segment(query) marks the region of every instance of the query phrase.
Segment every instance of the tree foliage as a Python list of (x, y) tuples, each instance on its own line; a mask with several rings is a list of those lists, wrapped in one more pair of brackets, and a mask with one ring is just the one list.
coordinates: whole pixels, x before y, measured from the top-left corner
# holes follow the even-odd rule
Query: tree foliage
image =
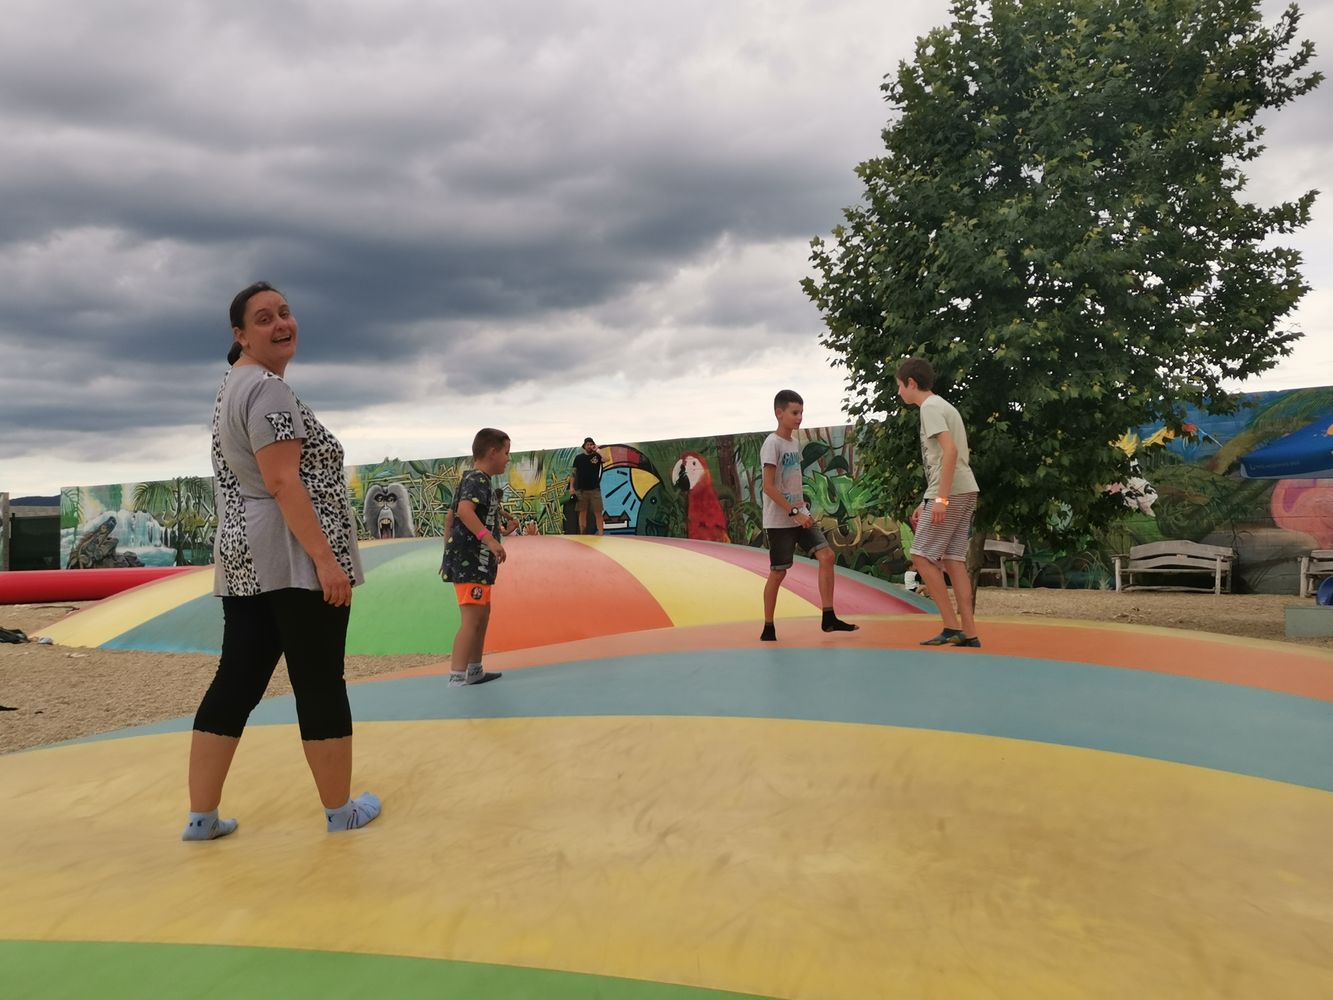
[(964, 416), (982, 492), (978, 524), (1043, 535), (1058, 510), (1066, 531), (1080, 533), (1113, 513), (1098, 487), (1124, 478), (1124, 455), (1109, 444), (1127, 428), (1160, 422), (1179, 430), (1186, 405), (1225, 413), (1234, 403), (1222, 386), (1271, 369), (1301, 334), (1279, 325), (1306, 292), (1298, 253), (1271, 240), (1307, 224), (1315, 191), (1266, 208), (1246, 201), (1244, 165), (1263, 151), (1260, 112), (1279, 108), (1317, 86), (1323, 75), (1308, 70), (1314, 46), (1296, 38), (1301, 13), (1293, 4), (1270, 26), (1250, 0), (957, 0), (950, 23), (918, 40), (914, 62), (903, 62), (882, 88), (897, 113), (883, 132), (886, 153), (857, 166), (865, 196), (826, 240), (811, 242), (816, 276), (802, 282), (827, 324), (822, 341), (846, 362), (851, 412), (863, 429), (862, 445), (901, 512), (922, 488), (916, 420), (899, 412), (893, 372), (904, 357), (924, 356), (937, 368), (937, 388)]

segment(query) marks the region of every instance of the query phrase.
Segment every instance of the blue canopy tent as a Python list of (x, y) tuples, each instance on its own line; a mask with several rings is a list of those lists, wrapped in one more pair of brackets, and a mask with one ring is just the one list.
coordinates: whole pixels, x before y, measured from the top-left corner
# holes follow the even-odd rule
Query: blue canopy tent
[(1253, 479), (1333, 479), (1333, 412), (1323, 415), (1308, 426), (1255, 450), (1240, 459), (1242, 475)]

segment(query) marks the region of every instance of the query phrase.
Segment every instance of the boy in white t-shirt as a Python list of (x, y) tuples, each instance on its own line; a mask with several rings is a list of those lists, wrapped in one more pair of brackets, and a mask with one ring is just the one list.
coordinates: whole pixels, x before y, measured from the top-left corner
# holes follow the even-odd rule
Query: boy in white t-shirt
[[(974, 595), (966, 565), (966, 556), (979, 489), (970, 467), (970, 452), (966, 431), (957, 409), (932, 391), (935, 376), (931, 365), (923, 359), (913, 357), (899, 366), (896, 376), (898, 394), (904, 403), (920, 408), (920, 444), (928, 488), (911, 518), (915, 534), (911, 550), (914, 567), (940, 611), (943, 623), (942, 632), (920, 644), (935, 646), (945, 645), (980, 648), (974, 615)], [(946, 570), (959, 606), (955, 616), (944, 577)]]
[(826, 632), (857, 630), (859, 626), (839, 620), (833, 610), (834, 582), (834, 554), (819, 528), (815, 526), (803, 494), (800, 451), (794, 436), (803, 418), (803, 397), (791, 390), (782, 390), (774, 397), (774, 409), (778, 424), (777, 430), (766, 438), (761, 449), (763, 472), (763, 521), (770, 552), (770, 572), (764, 588), (764, 625), (760, 641), (776, 641), (774, 618), (778, 593), (798, 546), (818, 561), (818, 580), (823, 616), (821, 627)]

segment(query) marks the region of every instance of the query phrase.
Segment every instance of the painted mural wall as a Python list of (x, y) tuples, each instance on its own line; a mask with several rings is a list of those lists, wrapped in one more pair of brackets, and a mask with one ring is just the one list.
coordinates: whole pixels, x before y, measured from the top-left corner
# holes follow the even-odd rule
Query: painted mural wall
[[(1119, 439), (1130, 470), (1125, 482), (1110, 486), (1135, 513), (1075, 550), (1054, 550), (1030, 539), (1022, 573), (1026, 585), (1110, 588), (1113, 556), (1140, 542), (1183, 538), (1235, 547), (1239, 551), (1238, 590), (1296, 593), (1296, 558), (1312, 549), (1333, 546), (1333, 387), (1247, 395), (1239, 411), (1225, 418), (1191, 413), (1188, 433), (1170, 438), (1161, 427), (1136, 428)], [(602, 447), (605, 529), (609, 534), (654, 535), (762, 546), (760, 447), (767, 431), (714, 437), (614, 444)], [(70, 568), (136, 565), (196, 565), (210, 563), (216, 520), (211, 478), (186, 478), (163, 482), (71, 487), (61, 490), (61, 565)], [(798, 431), (807, 499), (843, 565), (886, 579), (902, 578), (911, 541), (910, 528), (888, 515), (878, 492), (861, 477), (850, 427), (823, 427)], [(348, 468), (349, 497), (363, 538), (438, 536), (469, 458), (381, 462)], [(568, 493), (568, 477), (578, 447), (514, 454), (508, 472), (495, 480), (503, 502), (526, 532), (547, 534), (579, 531)], [(1285, 465), (1286, 448), (1301, 457)], [(1275, 452), (1277, 464), (1260, 461)]]
[[(705, 438), (614, 444), (602, 447), (604, 527), (608, 534), (666, 536), (762, 545), (760, 448), (767, 431)], [(211, 562), (216, 517), (211, 478), (185, 478), (171, 481), (64, 488), (61, 495), (61, 565), (70, 568), (148, 565), (201, 565)], [(854, 444), (848, 427), (824, 427), (799, 431), (806, 494), (842, 565), (889, 579), (907, 569), (904, 539), (910, 544), (910, 530), (880, 513), (885, 505), (857, 477)], [(421, 460), (392, 460), (347, 469), (350, 500), (362, 538), (441, 536), (445, 517), (470, 457)], [(576, 533), (579, 529), (567, 488), (572, 464), (579, 447), (513, 454), (508, 471), (494, 481), (503, 503), (527, 533)]]
[[(1333, 547), (1333, 386), (1247, 395), (1236, 413), (1223, 417), (1187, 413), (1188, 433), (1172, 438), (1160, 428), (1140, 428), (1120, 441), (1137, 466), (1124, 491), (1126, 501), (1137, 513), (1113, 530), (1096, 558), (1069, 568), (1086, 570), (1086, 585), (1111, 586), (1107, 556), (1126, 551), (1130, 545), (1167, 539), (1185, 539), (1233, 547), (1237, 552), (1238, 589), (1262, 593), (1297, 593), (1298, 558), (1313, 549)], [(1039, 552), (1030, 569), (1034, 580), (1042, 580), (1042, 557)], [(1046, 576), (1055, 577), (1056, 560), (1049, 560)]]

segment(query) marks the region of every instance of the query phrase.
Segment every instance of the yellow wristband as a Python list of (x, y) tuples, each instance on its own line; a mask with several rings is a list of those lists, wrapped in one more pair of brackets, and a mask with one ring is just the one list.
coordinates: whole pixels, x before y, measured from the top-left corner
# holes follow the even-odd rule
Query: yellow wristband
[(941, 506), (946, 507), (949, 505), (949, 500), (946, 498), (936, 498), (936, 503)]

